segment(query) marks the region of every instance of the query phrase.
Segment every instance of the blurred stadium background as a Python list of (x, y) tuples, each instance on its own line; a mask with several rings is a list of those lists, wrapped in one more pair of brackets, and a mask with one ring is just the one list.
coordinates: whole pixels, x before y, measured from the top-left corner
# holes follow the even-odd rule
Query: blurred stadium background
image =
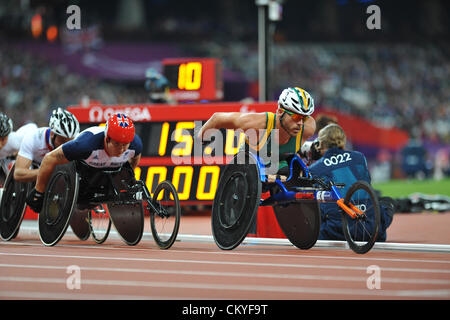
[[(30, 121), (46, 126), (51, 107), (88, 104), (95, 100), (105, 105), (149, 103), (148, 93), (144, 87), (145, 71), (150, 67), (162, 73), (162, 59), (181, 57), (210, 57), (220, 59), (223, 67), (224, 101), (258, 101), (258, 6), (255, 0), (198, 0), (194, 1), (152, 0), (67, 1), (3, 0), (0, 4), (0, 110), (7, 113), (14, 121), (16, 128)], [(275, 101), (283, 88), (296, 85), (306, 89), (314, 96), (319, 115), (322, 109), (353, 116), (356, 121), (365, 120), (382, 129), (401, 129), (409, 139), (395, 151), (378, 146), (367, 153), (373, 179), (377, 181), (408, 177), (441, 179), (449, 175), (450, 109), (450, 1), (318, 0), (314, 1), (280, 0), (282, 12), (278, 21), (268, 21), (269, 46), (267, 100)], [(379, 5), (381, 16), (381, 29), (369, 30), (365, 24), (370, 15), (365, 11), (369, 5)], [(69, 5), (78, 5), (81, 13), (81, 29), (73, 31), (66, 27)], [(403, 166), (411, 159), (415, 167), (411, 172)]]

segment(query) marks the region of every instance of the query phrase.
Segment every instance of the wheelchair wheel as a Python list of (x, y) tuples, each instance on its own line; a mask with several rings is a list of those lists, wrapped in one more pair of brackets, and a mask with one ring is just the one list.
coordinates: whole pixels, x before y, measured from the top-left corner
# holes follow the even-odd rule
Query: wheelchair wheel
[(69, 226), (70, 226), (73, 232), (80, 240), (84, 241), (88, 239), (90, 235), (91, 231), (90, 230), (88, 218), (89, 210), (85, 209), (86, 210), (81, 210), (76, 207), (78, 206), (75, 206), (69, 222)]
[(142, 237), (144, 229), (144, 207), (142, 201), (138, 202), (125, 204), (119, 203), (109, 203), (107, 206), (110, 217), (111, 220), (122, 239), (127, 245), (133, 246), (139, 243)]
[(110, 231), (111, 225), (111, 221), (108, 213), (106, 209), (106, 206), (102, 205), (98, 205), (98, 206), (90, 210), (88, 214), (89, 225), (92, 237), (97, 244), (101, 244), (106, 241)]
[(153, 196), (152, 203), (156, 210), (150, 210), (150, 218), (152, 235), (159, 248), (164, 249), (169, 249), (175, 241), (178, 233), (181, 216), (181, 209), (177, 191), (171, 182), (167, 181), (162, 181), (156, 188)]
[(320, 209), (317, 201), (310, 201), (306, 200), (302, 202), (293, 203), (286, 205), (275, 205), (273, 208), (278, 223), (284, 234), (289, 241), (298, 248), (304, 250), (312, 248), (316, 243), (319, 236), (321, 220), (320, 219)]
[[(256, 160), (249, 152), (241, 151), (235, 156), (234, 160), (223, 169), (218, 185), (216, 194), (213, 202), (211, 219), (212, 233), (215, 241), (219, 248), (226, 250), (231, 250), (238, 246), (246, 237), (252, 225), (255, 221), (261, 197), (262, 187), (259, 168)], [(245, 163), (239, 163), (243, 159)]]
[(350, 248), (355, 252), (359, 254), (363, 254), (369, 251), (373, 246), (376, 240), (380, 226), (380, 208), (378, 199), (372, 187), (366, 181), (357, 181), (348, 190), (344, 199), (344, 203), (347, 205), (351, 203), (364, 213), (362, 216), (354, 219), (344, 212), (342, 213), (343, 231)]
[(0, 235), (3, 240), (8, 241), (15, 238), (17, 235), (26, 210), (26, 196), (34, 183), (26, 183), (15, 181), (13, 177), (15, 165), (14, 164), (6, 179), (3, 191), (3, 194), (0, 205)]
[(48, 183), (44, 198), (43, 206), (39, 216), (39, 232), (41, 241), (47, 246), (53, 246), (63, 237), (69, 225), (74, 208), (78, 195), (79, 184), (78, 174), (75, 169), (73, 162), (66, 164), (57, 166), (54, 171)]

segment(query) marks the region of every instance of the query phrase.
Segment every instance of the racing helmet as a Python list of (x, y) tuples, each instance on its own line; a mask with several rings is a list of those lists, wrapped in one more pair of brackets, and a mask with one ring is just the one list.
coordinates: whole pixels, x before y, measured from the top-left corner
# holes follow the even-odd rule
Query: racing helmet
[(105, 131), (105, 135), (115, 141), (122, 143), (130, 143), (133, 141), (135, 134), (135, 128), (132, 119), (122, 113), (118, 113), (110, 116), (106, 124)]
[(8, 136), (10, 132), (11, 132), (13, 127), (13, 123), (11, 119), (5, 114), (1, 112), (0, 113), (0, 137), (4, 137)]
[(293, 87), (291, 88), (287, 88), (283, 90), (279, 97), (278, 103), (281, 108), (289, 112), (302, 115), (307, 116), (311, 115), (314, 111), (314, 101), (310, 94), (305, 90), (298, 87)]
[(68, 138), (75, 138), (79, 134), (80, 130), (79, 122), (78, 121), (73, 114), (68, 111), (61, 109), (63, 108), (58, 108), (57, 110), (53, 110), (52, 114), (49, 121), (49, 126), (51, 130), (56, 134), (63, 137)]

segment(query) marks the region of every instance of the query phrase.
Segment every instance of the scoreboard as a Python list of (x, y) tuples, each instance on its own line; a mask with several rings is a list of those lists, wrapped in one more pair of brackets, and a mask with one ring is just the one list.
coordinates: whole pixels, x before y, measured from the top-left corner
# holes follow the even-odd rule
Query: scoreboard
[(145, 182), (149, 190), (153, 192), (159, 182), (165, 180), (171, 180), (178, 192), (180, 200), (182, 205), (203, 204), (211, 204), (214, 198), (221, 170), (226, 163), (236, 154), (244, 137), (233, 130), (222, 130), (223, 136), (223, 147), (219, 150), (212, 150), (204, 147), (194, 137), (194, 132), (198, 129), (216, 112), (274, 112), (277, 106), (276, 102), (250, 104), (218, 102), (214, 103), (206, 103), (171, 105), (114, 105), (110, 106), (92, 105), (87, 108), (79, 106), (73, 106), (66, 109), (75, 115), (79, 121), (82, 129), (92, 126), (103, 124), (111, 114), (119, 112), (125, 113), (132, 118), (135, 124), (137, 134), (142, 138), (143, 150), (140, 163), (135, 172), (137, 178)]
[(213, 58), (172, 58), (162, 60), (163, 68), (163, 73), (169, 82), (169, 91), (173, 99), (177, 101), (199, 101), (204, 100), (213, 101), (222, 100), (224, 95), (223, 89), (222, 68), (220, 60)]

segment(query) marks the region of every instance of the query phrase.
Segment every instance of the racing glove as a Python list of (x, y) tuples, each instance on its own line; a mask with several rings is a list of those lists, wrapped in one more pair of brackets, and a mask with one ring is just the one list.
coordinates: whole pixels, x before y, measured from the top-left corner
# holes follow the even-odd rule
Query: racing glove
[(41, 211), (43, 204), (44, 197), (44, 193), (38, 192), (34, 187), (33, 189), (29, 194), (27, 197), (26, 202), (31, 209), (37, 213), (38, 213)]

